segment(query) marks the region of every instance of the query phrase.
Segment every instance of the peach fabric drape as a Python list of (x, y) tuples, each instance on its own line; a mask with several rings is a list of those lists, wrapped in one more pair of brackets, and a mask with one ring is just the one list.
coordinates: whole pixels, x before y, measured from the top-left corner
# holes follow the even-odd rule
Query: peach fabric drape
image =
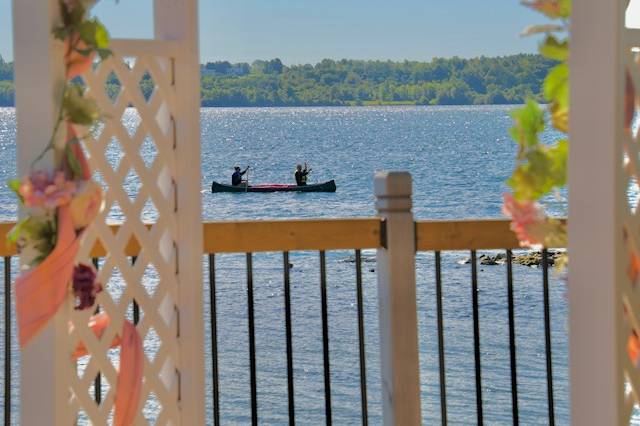
[[(56, 246), (46, 259), (36, 266), (20, 275), (16, 281), (16, 306), (18, 320), (20, 345), (24, 348), (55, 314), (67, 296), (82, 235), (76, 233), (72, 221), (69, 206), (58, 207), (58, 236)], [(144, 360), (142, 341), (134, 325), (125, 320), (121, 334), (112, 342), (111, 347), (121, 345), (120, 360), (120, 369), (118, 373), (115, 402), (115, 425), (120, 426), (129, 425), (133, 423), (138, 407), (142, 384), (142, 376)], [(92, 316), (89, 325), (99, 339), (102, 335), (109, 323), (109, 317), (105, 312)], [(88, 354), (85, 346), (81, 343), (72, 355), (76, 358)]]

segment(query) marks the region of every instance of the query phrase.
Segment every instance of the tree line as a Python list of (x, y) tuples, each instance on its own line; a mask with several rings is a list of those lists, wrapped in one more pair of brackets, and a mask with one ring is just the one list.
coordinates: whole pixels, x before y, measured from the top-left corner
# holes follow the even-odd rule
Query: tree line
[[(251, 63), (209, 62), (201, 66), (201, 98), (203, 106), (233, 107), (244, 106), (319, 106), (412, 104), (417, 105), (503, 104), (522, 103), (529, 97), (542, 101), (541, 88), (544, 77), (555, 62), (534, 54), (518, 54), (509, 56), (466, 59), (456, 57), (448, 59), (436, 58), (429, 62), (409, 61), (336, 60), (326, 59), (314, 65), (309, 64), (285, 66), (280, 59), (258, 60)], [(14, 101), (12, 64), (0, 59), (0, 106), (12, 106)], [(154, 86), (151, 75), (146, 74), (139, 87), (147, 98), (151, 95)], [(113, 74), (107, 81), (107, 93), (115, 97), (119, 91), (119, 82)]]
[(13, 73), (13, 64), (8, 62), (4, 61), (0, 55), (0, 106), (14, 106), (14, 96)]

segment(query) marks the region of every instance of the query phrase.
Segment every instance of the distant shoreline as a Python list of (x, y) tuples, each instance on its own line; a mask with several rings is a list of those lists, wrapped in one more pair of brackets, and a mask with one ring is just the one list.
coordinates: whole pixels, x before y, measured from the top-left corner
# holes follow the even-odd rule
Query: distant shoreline
[(336, 108), (359, 107), (367, 108), (370, 107), (378, 107), (382, 106), (387, 107), (404, 107), (408, 106), (425, 107), (442, 107), (465, 106), (515, 106), (524, 105), (524, 102), (496, 103), (474, 104), (473, 103), (457, 104), (423, 104), (407, 101), (387, 102), (367, 101), (369, 102), (344, 104), (345, 105), (325, 104), (295, 105), (279, 105), (275, 106), (271, 105), (262, 106), (256, 105), (231, 106), (227, 105), (201, 105), (201, 108), (227, 108), (231, 109), (236, 108), (311, 108)]
[[(533, 54), (517, 54), (507, 56), (466, 59), (453, 57), (448, 59), (436, 58), (428, 62), (408, 61), (398, 62), (390, 61), (336, 60), (326, 59), (314, 64), (286, 66), (279, 59), (257, 60), (252, 63), (209, 62), (200, 66), (201, 107), (289, 107), (451, 105), (492, 105), (519, 104), (528, 99), (542, 100), (542, 87), (544, 78), (555, 62)], [(13, 82), (13, 64), (0, 59), (0, 106), (13, 106), (15, 102), (15, 90)], [(105, 92), (114, 101), (121, 91), (121, 82), (117, 74), (113, 72), (105, 78)], [(137, 85), (146, 100), (150, 99), (156, 87), (153, 73), (146, 72)]]
[[(482, 104), (455, 104), (433, 105), (424, 105), (412, 103), (368, 103), (370, 104), (352, 105), (296, 105), (274, 106), (200, 106), (201, 109), (283, 109), (306, 108), (362, 108), (385, 107), (423, 107), (427, 108), (450, 107), (484, 107), (488, 106), (507, 107), (516, 107), (524, 105), (523, 103)], [(15, 105), (0, 105), (0, 108), (8, 108), (15, 109)]]
[(333, 105), (296, 105), (274, 106), (201, 106), (202, 109), (209, 108), (240, 109), (256, 109), (260, 108), (277, 109), (308, 108), (362, 108), (385, 107), (408, 107), (406, 106), (417, 107), (433, 108), (444, 107), (475, 107), (498, 106), (508, 107), (509, 106), (515, 107), (524, 105), (524, 103), (511, 103), (489, 104), (451, 104), (427, 105), (412, 103), (370, 103), (369, 104)]

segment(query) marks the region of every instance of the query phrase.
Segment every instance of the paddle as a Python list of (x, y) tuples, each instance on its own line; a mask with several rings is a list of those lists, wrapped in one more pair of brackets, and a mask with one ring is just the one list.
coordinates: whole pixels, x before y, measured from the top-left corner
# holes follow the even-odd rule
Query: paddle
[(248, 192), (249, 182), (249, 166), (247, 166), (246, 173), (246, 179), (245, 192)]
[(308, 177), (310, 174), (312, 170), (312, 169), (308, 167), (308, 163), (306, 160), (304, 164), (305, 166), (305, 170), (307, 171), (307, 175), (306, 177), (308, 180)]

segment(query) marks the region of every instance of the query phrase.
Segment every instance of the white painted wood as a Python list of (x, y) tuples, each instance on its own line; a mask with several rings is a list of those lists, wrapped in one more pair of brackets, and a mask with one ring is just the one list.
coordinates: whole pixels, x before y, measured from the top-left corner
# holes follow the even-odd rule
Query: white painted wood
[(134, 57), (142, 55), (148, 56), (167, 57), (176, 57), (180, 52), (181, 45), (180, 42), (149, 39), (113, 39), (110, 44), (111, 48), (116, 51), (125, 51)]
[(179, 45), (180, 54), (175, 62), (175, 83), (179, 96), (177, 104), (180, 113), (176, 121), (176, 151), (180, 153), (176, 158), (176, 174), (178, 218), (176, 243), (179, 252), (178, 261), (179, 274), (178, 305), (180, 313), (180, 327), (179, 348), (181, 383), (180, 417), (183, 425), (204, 425), (204, 334), (202, 312), (202, 230), (200, 181), (200, 82), (198, 16), (198, 0), (154, 0), (155, 20), (155, 34), (157, 40), (175, 40)]
[(411, 426), (421, 424), (417, 309), (416, 303), (415, 254), (415, 229), (411, 205), (412, 182), (410, 173), (404, 172), (378, 172), (374, 179), (374, 188), (378, 215), (386, 220), (386, 248), (377, 250), (378, 293), (383, 415), (385, 425)]
[[(124, 318), (130, 313), (130, 302), (136, 299), (143, 315), (136, 329), (144, 339), (156, 336), (144, 346), (148, 355), (144, 368), (144, 381), (140, 410), (147, 404), (153, 404), (157, 424), (200, 424), (184, 420), (184, 416), (198, 416), (196, 409), (188, 412), (183, 407), (194, 403), (183, 395), (185, 370), (187, 378), (198, 368), (195, 361), (184, 366), (181, 346), (183, 335), (191, 336), (203, 323), (183, 328), (184, 321), (192, 321), (188, 314), (183, 319), (182, 287), (189, 298), (194, 294), (186, 288), (198, 288), (198, 299), (201, 303), (200, 275), (193, 281), (183, 281), (195, 267), (183, 273), (181, 243), (178, 235), (182, 212), (190, 212), (189, 208), (182, 209), (175, 188), (182, 179), (178, 165), (181, 152), (177, 150), (182, 135), (173, 127), (183, 125), (189, 118), (181, 104), (182, 94), (175, 72), (181, 61), (181, 48), (176, 41), (139, 41), (119, 40), (113, 42), (114, 56), (83, 76), (91, 93), (107, 117), (103, 130), (86, 142), (91, 167), (100, 173), (108, 189), (106, 195), (107, 209), (88, 232), (80, 256), (87, 256), (93, 243), (98, 239), (110, 250), (97, 277), (103, 283), (111, 282), (118, 270), (127, 286), (117, 302), (112, 292), (103, 292), (98, 297), (98, 304), (112, 316), (112, 324), (108, 329), (109, 336), (119, 333)], [(73, 316), (78, 325), (71, 338), (83, 341), (93, 355), (88, 368), (92, 373), (100, 371), (111, 385), (116, 382), (116, 372), (112, 360), (104, 355), (111, 338), (105, 336), (99, 341), (89, 334), (80, 313)], [(73, 401), (85, 410), (94, 424), (106, 423), (114, 398), (108, 396), (98, 409), (94, 408), (87, 392), (80, 392), (88, 386), (84, 377), (71, 383), (77, 398)], [(134, 106), (140, 119), (136, 130), (131, 136), (120, 120), (130, 104)], [(125, 219), (117, 234), (113, 235), (108, 225), (108, 209), (117, 204)], [(122, 85), (122, 90), (114, 101), (104, 91), (105, 81), (114, 72)], [(124, 249), (132, 235), (140, 242), (141, 250), (135, 265), (131, 266)], [(148, 71), (155, 85), (154, 93), (147, 102), (137, 85)], [(131, 169), (141, 181), (134, 197), (123, 188), (122, 181)], [(115, 139), (124, 154), (118, 165), (112, 165), (104, 154)], [(141, 153), (141, 145), (151, 140), (157, 151), (155, 160), (147, 164)], [(152, 267), (159, 276), (154, 292), (145, 287), (145, 271)], [(157, 217), (147, 230), (144, 210), (147, 200), (154, 205)], [(200, 218), (190, 223), (198, 227), (199, 238), (191, 238), (191, 243), (202, 244)], [(195, 356), (203, 357), (201, 339)], [(198, 271), (202, 270), (200, 252), (196, 257)], [(146, 421), (140, 411), (135, 424)], [(194, 314), (200, 315), (201, 304)], [(202, 389), (197, 398), (204, 398)]]
[[(20, 176), (29, 175), (31, 162), (42, 152), (50, 139), (58, 113), (64, 82), (63, 45), (51, 38), (50, 31), (59, 18), (58, 0), (13, 0), (14, 63), (17, 121), (17, 169)], [(57, 423), (70, 425), (66, 388), (66, 379), (69, 372), (65, 337), (67, 312), (64, 306), (50, 324), (21, 351), (21, 365), (20, 378), (21, 390), (20, 423), (27, 426)], [(53, 170), (53, 155), (47, 155), (38, 165), (41, 169)], [(28, 254), (21, 257), (21, 264), (29, 263)]]
[(623, 210), (627, 204), (622, 172), (622, 86), (624, 79), (620, 49), (624, 0), (611, 1), (575, 1), (573, 5), (570, 69), (571, 95), (569, 178), (569, 250), (570, 254), (569, 299), (571, 406), (572, 424), (581, 426), (619, 425), (627, 423), (623, 418), (624, 382), (622, 366), (625, 339), (622, 333), (622, 307), (620, 287), (625, 275), (626, 251), (623, 247), (622, 230)]

